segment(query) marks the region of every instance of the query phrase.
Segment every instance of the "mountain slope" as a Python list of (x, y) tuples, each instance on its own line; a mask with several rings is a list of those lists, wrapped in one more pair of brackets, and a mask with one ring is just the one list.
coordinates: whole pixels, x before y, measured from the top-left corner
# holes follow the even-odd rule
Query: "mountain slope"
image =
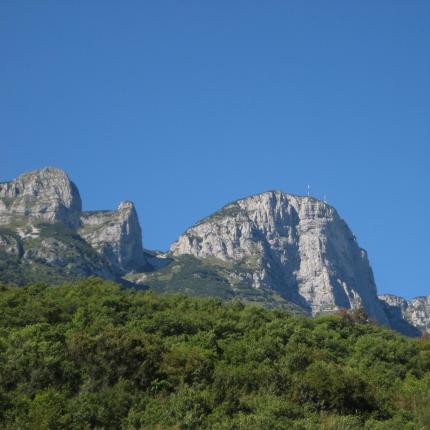
[(75, 279), (95, 275), (114, 280), (116, 277), (108, 261), (101, 256), (74, 231), (63, 224), (57, 223), (34, 223), (18, 226), (0, 226), (0, 281), (6, 283), (13, 283), (19, 285), (24, 285), (34, 282), (45, 282), (58, 284)]
[(145, 270), (148, 266), (143, 252), (141, 230), (137, 214), (131, 202), (122, 202), (117, 211), (82, 212), (79, 191), (63, 170), (49, 167), (24, 174), (12, 181), (0, 183), (0, 281), (22, 285), (29, 282), (45, 281), (53, 283), (58, 283), (81, 277), (96, 275), (109, 279), (120, 279), (124, 273)]
[(379, 296), (388, 317), (393, 328), (406, 334), (412, 335), (417, 334), (417, 330), (425, 331), (430, 333), (430, 296), (417, 297), (408, 301), (403, 298), (393, 295), (388, 294)]
[(370, 317), (384, 324), (388, 323), (385, 313), (378, 300), (372, 271), (368, 261), (366, 252), (359, 247), (354, 236), (344, 221), (340, 218), (335, 209), (324, 202), (313, 198), (294, 196), (278, 191), (271, 191), (249, 197), (232, 203), (187, 230), (171, 247), (171, 251), (174, 256), (190, 254), (198, 258), (213, 257), (226, 262), (240, 263), (251, 268), (247, 277), (252, 287), (258, 289), (273, 290), (284, 298), (307, 310), (311, 315), (334, 311), (340, 308), (356, 308), (363, 304)]
[(279, 191), (266, 192), (235, 201), (189, 228), (172, 246), (169, 254), (143, 250), (141, 226), (133, 202), (122, 202), (116, 210), (83, 212), (78, 189), (62, 169), (49, 167), (23, 174), (14, 180), (0, 183), (0, 282), (22, 284), (41, 281), (56, 284), (75, 279), (94, 275), (147, 287), (159, 292), (177, 292), (218, 297), (225, 300), (235, 299), (272, 308), (284, 308), (296, 313), (314, 315), (364, 307), (370, 318), (410, 336), (417, 336), (423, 331), (430, 331), (430, 297), (419, 297), (408, 302), (401, 298), (388, 295), (378, 298), (373, 274), (365, 251), (359, 247), (354, 235), (333, 207), (317, 199), (292, 195)]
[(144, 270), (148, 265), (145, 259), (142, 244), (142, 233), (137, 214), (133, 202), (122, 202), (119, 206), (117, 211), (103, 211), (81, 212), (81, 226), (78, 231), (81, 236), (96, 250), (108, 260), (116, 272), (123, 274), (134, 271)]
[(142, 273), (127, 274), (126, 279), (134, 283), (148, 288), (159, 293), (182, 293), (197, 296), (207, 296), (219, 298), (223, 300), (239, 300), (245, 303), (260, 305), (266, 308), (277, 308), (286, 309), (295, 314), (307, 315), (307, 311), (275, 291), (268, 289), (257, 289), (252, 287), (252, 268), (245, 265), (227, 262), (214, 258), (198, 258), (191, 255), (185, 255), (174, 257), (170, 255), (165, 255), (161, 259), (158, 255), (158, 262), (166, 262), (159, 270)]

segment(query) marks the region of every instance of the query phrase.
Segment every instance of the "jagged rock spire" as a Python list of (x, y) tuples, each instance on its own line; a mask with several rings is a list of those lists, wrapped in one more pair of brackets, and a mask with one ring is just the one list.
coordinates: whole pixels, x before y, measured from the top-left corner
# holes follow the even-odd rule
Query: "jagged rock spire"
[(129, 201), (125, 201), (120, 203), (117, 211), (103, 211), (83, 212), (81, 215), (81, 226), (79, 233), (91, 246), (108, 259), (117, 272), (124, 273), (142, 270), (146, 267), (146, 263), (143, 252), (142, 237), (142, 233), (137, 214), (133, 203)]

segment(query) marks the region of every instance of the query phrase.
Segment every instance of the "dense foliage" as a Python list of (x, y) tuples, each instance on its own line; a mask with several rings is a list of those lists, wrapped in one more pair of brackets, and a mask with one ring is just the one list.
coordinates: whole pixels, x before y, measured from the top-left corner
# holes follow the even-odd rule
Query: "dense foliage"
[(152, 293), (122, 289), (118, 285), (97, 279), (91, 279), (58, 287), (34, 285), (23, 288), (0, 287), (0, 428), (9, 429), (218, 429), (327, 429), (430, 430), (430, 343), (428, 339), (408, 339), (388, 330), (347, 315), (327, 316), (312, 319), (290, 315), (284, 311), (245, 306), (239, 302), (223, 303), (219, 300), (178, 296), (158, 296)]

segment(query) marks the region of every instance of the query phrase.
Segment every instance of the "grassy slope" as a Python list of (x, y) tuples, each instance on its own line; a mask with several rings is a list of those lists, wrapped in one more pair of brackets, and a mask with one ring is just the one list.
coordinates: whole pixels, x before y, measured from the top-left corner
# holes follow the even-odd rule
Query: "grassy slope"
[(26, 224), (15, 223), (15, 224), (0, 228), (0, 233), (14, 237), (20, 242), (24, 251), (40, 249), (44, 240), (51, 239), (65, 245), (65, 248), (59, 247), (58, 256), (69, 264), (61, 265), (50, 265), (36, 258), (26, 259), (9, 254), (0, 250), (0, 282), (22, 285), (35, 282), (47, 282), (53, 284), (60, 284), (72, 279), (76, 279), (91, 275), (95, 271), (102, 269), (107, 264), (80, 236), (62, 224), (42, 223), (34, 223), (39, 231), (39, 236), (34, 238), (29, 237), (22, 239), (16, 233), (16, 228), (26, 228)]
[(254, 289), (248, 282), (238, 279), (238, 274), (251, 276), (252, 261), (231, 264), (215, 258), (199, 259), (190, 255), (172, 258), (172, 263), (156, 271), (143, 274), (130, 274), (126, 276), (127, 280), (145, 285), (155, 292), (183, 293), (198, 296), (209, 296), (226, 300), (235, 299), (248, 303), (262, 305), (267, 308), (289, 309), (295, 313), (303, 314), (304, 310), (282, 297), (276, 292), (264, 289)]

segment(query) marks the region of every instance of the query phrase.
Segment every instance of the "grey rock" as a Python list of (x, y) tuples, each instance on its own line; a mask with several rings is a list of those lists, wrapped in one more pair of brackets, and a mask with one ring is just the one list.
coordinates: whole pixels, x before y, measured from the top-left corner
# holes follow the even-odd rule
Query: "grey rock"
[(313, 315), (325, 312), (331, 312), (341, 308), (356, 308), (363, 305), (370, 317), (384, 324), (389, 324), (384, 311), (377, 297), (375, 282), (366, 252), (358, 246), (356, 239), (344, 221), (340, 218), (335, 209), (324, 202), (310, 197), (300, 197), (277, 191), (272, 191), (255, 195), (232, 203), (187, 230), (171, 247), (172, 254), (178, 256), (188, 254), (201, 258), (215, 258), (225, 261), (243, 262), (247, 267), (253, 267), (252, 284), (254, 288), (275, 290), (284, 297), (305, 308)]
[(409, 335), (417, 335), (416, 328), (422, 332), (430, 333), (430, 296), (421, 296), (408, 301), (401, 297), (389, 294), (379, 296), (379, 298), (383, 304), (391, 326), (395, 329)]
[(142, 243), (142, 233), (137, 214), (134, 206), (132, 202), (122, 202), (116, 211), (105, 211), (83, 212), (81, 215), (81, 226), (79, 233), (97, 252), (105, 257), (110, 263), (116, 272), (123, 274), (130, 272), (135, 272), (144, 270), (148, 265), (144, 255)]
[(90, 276), (94, 275), (101, 276), (107, 279), (115, 279), (114, 273), (111, 269), (108, 262), (100, 256), (84, 241), (79, 236), (71, 234), (71, 235), (58, 235), (49, 236), (37, 241), (24, 242), (24, 253), (22, 257), (23, 264), (35, 264), (49, 266), (56, 269), (57, 272), (63, 275), (68, 275)]
[(7, 182), (0, 183), (0, 224), (7, 224), (21, 220), (41, 220), (51, 222), (61, 222), (74, 229), (78, 227), (81, 208), (81, 199), (77, 188), (70, 180), (64, 171), (56, 168), (49, 167), (43, 169), (37, 170), (21, 175), (17, 179)]
[(266, 192), (233, 202), (190, 228), (172, 245), (170, 254), (143, 251), (141, 228), (133, 203), (124, 201), (116, 211), (82, 212), (79, 191), (63, 170), (50, 167), (26, 173), (11, 181), (0, 183), (0, 256), (5, 270), (0, 275), (1, 280), (22, 284), (40, 279), (62, 281), (78, 276), (97, 275), (116, 280), (128, 273), (145, 271), (147, 273), (131, 275), (161, 286), (174, 280), (182, 290), (200, 294), (200, 288), (212, 295), (217, 288), (221, 297), (243, 297), (247, 300), (273, 305), (290, 304), (310, 315), (335, 311), (341, 308), (353, 309), (363, 305), (370, 317), (412, 337), (430, 330), (430, 296), (416, 298), (408, 301), (392, 295), (377, 297), (374, 277), (365, 251), (361, 249), (351, 231), (333, 207), (322, 201), (309, 197), (300, 197), (277, 191)]
[(406, 319), (412, 323), (415, 326), (419, 328), (423, 331), (430, 333), (430, 296), (421, 296), (413, 299), (409, 301), (409, 306)]
[(23, 285), (35, 282), (47, 282), (55, 284), (71, 281), (77, 278), (96, 275), (115, 280), (116, 276), (108, 261), (101, 256), (72, 229), (61, 223), (52, 223), (40, 222), (23, 224), (22, 219), (18, 227), (14, 224), (0, 227), (0, 282)]
[(0, 232), (0, 250), (6, 253), (19, 258), (23, 255), (23, 249), (22, 244), (17, 236), (8, 232)]
[(131, 202), (122, 202), (117, 211), (82, 212), (79, 191), (63, 170), (49, 167), (23, 174), (14, 180), (0, 183), (0, 227), (0, 250), (11, 256), (15, 254), (26, 267), (38, 267), (49, 266), (49, 274), (54, 273), (53, 268), (59, 268), (58, 275), (69, 273), (87, 275), (99, 275), (110, 279), (117, 278), (128, 272), (145, 269), (147, 265), (142, 246), (141, 230), (136, 212)]

